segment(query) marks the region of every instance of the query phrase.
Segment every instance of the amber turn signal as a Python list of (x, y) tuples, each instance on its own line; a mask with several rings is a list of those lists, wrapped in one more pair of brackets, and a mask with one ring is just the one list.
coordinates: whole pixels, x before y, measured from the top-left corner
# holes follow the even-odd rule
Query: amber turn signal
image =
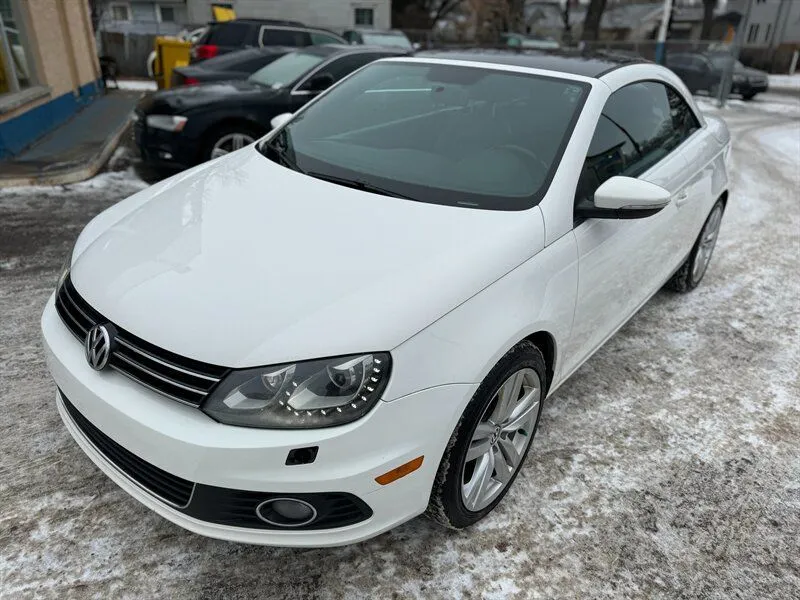
[(395, 481), (419, 469), (423, 462), (424, 456), (420, 456), (396, 468), (391, 470), (384, 474), (375, 478), (376, 482), (382, 485), (386, 485)]

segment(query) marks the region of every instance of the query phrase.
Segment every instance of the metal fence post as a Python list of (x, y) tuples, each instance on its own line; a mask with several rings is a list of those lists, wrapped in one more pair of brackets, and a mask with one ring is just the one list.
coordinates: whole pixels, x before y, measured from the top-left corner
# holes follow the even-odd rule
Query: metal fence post
[(752, 5), (752, 0), (747, 0), (747, 6), (746, 11), (736, 31), (733, 44), (731, 60), (723, 71), (722, 79), (721, 79), (718, 92), (718, 98), (720, 109), (724, 107), (729, 97), (733, 81), (733, 76), (735, 65), (738, 60), (745, 33), (750, 17)]

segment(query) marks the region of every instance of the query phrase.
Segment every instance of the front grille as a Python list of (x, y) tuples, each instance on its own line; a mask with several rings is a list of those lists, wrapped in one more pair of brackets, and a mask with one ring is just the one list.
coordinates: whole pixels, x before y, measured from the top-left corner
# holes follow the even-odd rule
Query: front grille
[(117, 443), (101, 431), (85, 418), (69, 401), (62, 393), (62, 398), (64, 406), (75, 424), (101, 454), (127, 476), (151, 493), (176, 508), (184, 508), (189, 505), (195, 483), (170, 474), (138, 457)]
[(266, 500), (279, 497), (288, 497), (303, 500), (313, 505), (317, 512), (317, 518), (309, 524), (291, 529), (296, 530), (312, 530), (344, 527), (369, 519), (373, 513), (371, 508), (360, 498), (344, 492), (292, 493), (273, 493), (231, 489), (197, 483), (173, 475), (151, 464), (132, 453), (106, 435), (81, 414), (61, 391), (60, 397), (71, 420), (95, 449), (124, 474), (154, 496), (190, 516), (207, 522), (236, 527), (275, 530), (286, 530), (263, 521), (256, 515), (256, 508)]
[[(213, 388), (227, 373), (228, 369), (187, 358), (160, 348), (141, 339), (115, 325), (115, 345), (109, 360), (109, 366), (143, 385), (172, 399), (195, 406), (199, 406)], [(56, 309), (65, 324), (82, 343), (89, 329), (98, 324), (109, 324), (108, 320), (90, 306), (77, 292), (68, 275), (56, 294)]]

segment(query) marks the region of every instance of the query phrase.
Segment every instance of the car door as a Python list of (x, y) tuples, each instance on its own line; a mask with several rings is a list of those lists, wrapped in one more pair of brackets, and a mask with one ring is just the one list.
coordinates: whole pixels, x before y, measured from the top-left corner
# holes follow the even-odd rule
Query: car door
[(595, 190), (605, 181), (615, 175), (636, 177), (656, 184), (672, 192), (672, 202), (652, 217), (626, 220), (591, 218), (576, 221), (573, 232), (577, 243), (579, 262), (578, 294), (572, 332), (566, 355), (573, 364), (565, 365), (566, 373), (579, 364), (622, 325), (666, 280), (683, 257), (683, 235), (677, 235), (682, 223), (677, 201), (686, 193), (687, 163), (681, 154), (674, 151), (680, 142), (676, 136), (666, 88), (661, 82), (645, 81), (625, 86), (610, 96), (599, 119), (578, 183), (575, 201), (592, 198)]

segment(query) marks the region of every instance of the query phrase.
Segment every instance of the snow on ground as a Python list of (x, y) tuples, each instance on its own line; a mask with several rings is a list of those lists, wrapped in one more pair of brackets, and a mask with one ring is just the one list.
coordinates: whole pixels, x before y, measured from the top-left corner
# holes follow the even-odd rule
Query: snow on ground
[(616, 598), (795, 599), (800, 597), (800, 294), (800, 193), (791, 142), (800, 132), (800, 118), (768, 112), (749, 104), (715, 111), (728, 120), (734, 139), (731, 195), (714, 257), (702, 286), (686, 296), (661, 291), (545, 404), (541, 427), (520, 477), (498, 510), (474, 528), (460, 532), (446, 531), (420, 517), (370, 541), (338, 549), (294, 550), (244, 546), (199, 537), (169, 524), (120, 491), (82, 454), (59, 421), (39, 339), (39, 315), (77, 233), (94, 214), (144, 185), (128, 174), (106, 174), (84, 185), (0, 193), (0, 536), (0, 598), (16, 598), (344, 598)]
[(769, 87), (777, 89), (791, 89), (800, 91), (800, 73), (793, 75), (781, 75), (769, 74)]
[(129, 80), (121, 79), (117, 81), (117, 88), (122, 90), (135, 91), (157, 91), (157, 85), (155, 81), (149, 80)]
[(769, 129), (759, 135), (759, 140), (762, 144), (771, 148), (775, 151), (776, 156), (782, 156), (787, 162), (795, 168), (794, 172), (795, 182), (799, 184), (798, 177), (800, 177), (800, 124), (779, 129)]
[[(751, 100), (747, 101), (734, 96), (727, 100), (725, 110), (730, 114), (740, 113), (744, 114), (756, 111), (794, 117), (800, 117), (800, 96), (783, 96), (775, 94), (761, 94)], [(720, 110), (718, 99), (703, 95), (695, 95), (694, 99), (701, 111), (717, 114)]]

